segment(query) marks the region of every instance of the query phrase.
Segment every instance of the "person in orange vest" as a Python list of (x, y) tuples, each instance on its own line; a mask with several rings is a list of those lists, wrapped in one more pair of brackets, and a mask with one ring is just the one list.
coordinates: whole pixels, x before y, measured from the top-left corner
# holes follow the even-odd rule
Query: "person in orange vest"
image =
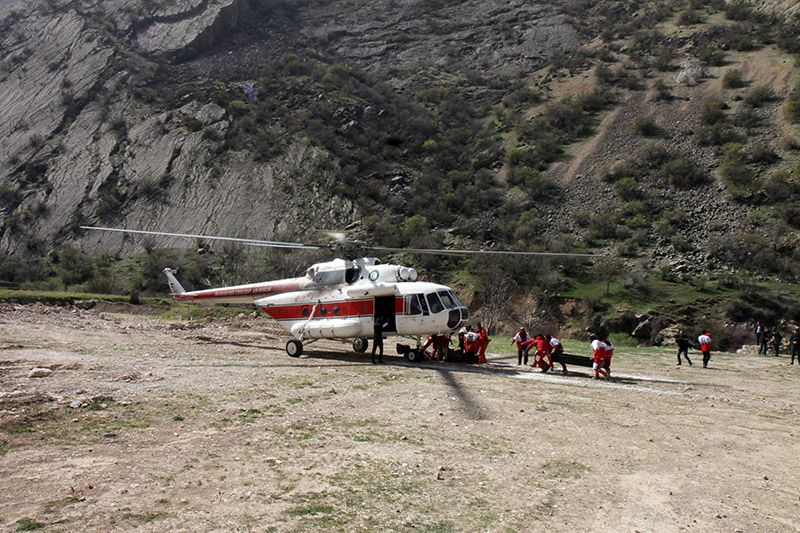
[(608, 379), (610, 376), (610, 365), (614, 350), (614, 346), (611, 342), (604, 338), (601, 342), (605, 345), (605, 353), (603, 367), (605, 371), (605, 375)]
[(518, 333), (512, 338), (511, 343), (516, 343), (518, 350), (518, 365), (522, 365), (524, 360), (524, 364), (527, 365), (528, 363), (528, 351), (525, 347), (525, 342), (532, 340), (530, 335), (526, 331), (524, 327), (521, 327)]
[(606, 346), (594, 333), (590, 337), (591, 344), (590, 345), (592, 352), (592, 359), (593, 363), (592, 367), (595, 373), (594, 379), (599, 379), (601, 374), (606, 375), (606, 371), (604, 367), (605, 360)]
[(707, 365), (710, 359), (710, 354), (712, 345), (712, 341), (711, 337), (708, 333), (704, 333), (698, 337), (698, 340), (703, 357), (703, 368), (707, 368)]
[(487, 332), (479, 322), (477, 331), (478, 333), (478, 340), (479, 346), (478, 359), (478, 363), (486, 363), (486, 349), (491, 341), (488, 336)]

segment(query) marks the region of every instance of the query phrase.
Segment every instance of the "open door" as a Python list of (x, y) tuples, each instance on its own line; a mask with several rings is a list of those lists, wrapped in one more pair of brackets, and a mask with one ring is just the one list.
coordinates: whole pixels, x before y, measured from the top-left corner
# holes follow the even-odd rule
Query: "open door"
[(382, 317), (387, 322), (387, 326), (384, 329), (385, 332), (396, 332), (395, 307), (395, 295), (389, 296), (376, 296), (374, 300), (374, 313), (373, 320), (377, 317)]

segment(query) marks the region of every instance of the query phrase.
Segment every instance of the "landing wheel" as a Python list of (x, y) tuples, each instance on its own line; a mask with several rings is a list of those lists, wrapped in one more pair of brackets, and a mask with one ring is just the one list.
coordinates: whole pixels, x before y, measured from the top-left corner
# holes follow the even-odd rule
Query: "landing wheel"
[(365, 353), (368, 347), (368, 342), (366, 338), (361, 337), (354, 339), (352, 344), (354, 351), (361, 353)]
[(406, 358), (409, 362), (416, 363), (423, 361), (423, 353), (419, 350), (413, 349), (406, 352)]
[(287, 354), (291, 357), (300, 357), (303, 352), (303, 346), (301, 341), (297, 339), (290, 339), (286, 345), (286, 350)]

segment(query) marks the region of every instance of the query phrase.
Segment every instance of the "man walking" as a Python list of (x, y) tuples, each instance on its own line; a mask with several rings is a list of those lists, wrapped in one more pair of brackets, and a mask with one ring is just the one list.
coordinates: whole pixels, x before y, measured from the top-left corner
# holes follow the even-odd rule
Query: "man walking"
[(790, 338), (790, 344), (791, 362), (790, 364), (794, 365), (795, 355), (798, 359), (798, 364), (800, 364), (800, 329), (795, 328)]
[(768, 349), (768, 342), (770, 335), (769, 328), (764, 328), (763, 332), (760, 337), (759, 342), (759, 346), (758, 355), (767, 355)]
[(682, 364), (681, 354), (683, 353), (689, 365), (692, 366), (692, 362), (688, 355), (688, 351), (690, 343), (688, 337), (683, 330), (680, 330), (678, 335), (676, 338), (676, 343), (678, 347), (677, 360), (678, 367)]

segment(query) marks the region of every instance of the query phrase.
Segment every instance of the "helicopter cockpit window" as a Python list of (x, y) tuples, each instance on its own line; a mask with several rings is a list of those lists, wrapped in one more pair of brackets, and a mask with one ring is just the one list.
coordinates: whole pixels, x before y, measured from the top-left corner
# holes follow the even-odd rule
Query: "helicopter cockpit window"
[(459, 307), (459, 302), (455, 299), (453, 294), (449, 291), (439, 291), (438, 294), (444, 304), (445, 308), (449, 309), (453, 309)]
[(427, 296), (427, 300), (429, 305), (430, 313), (434, 314), (438, 313), (444, 310), (444, 306), (436, 293), (429, 293)]
[(429, 311), (425, 297), (422, 293), (417, 295), (423, 315), (428, 315)]
[(406, 295), (406, 313), (409, 315), (419, 315), (423, 313), (419, 298), (416, 294)]

